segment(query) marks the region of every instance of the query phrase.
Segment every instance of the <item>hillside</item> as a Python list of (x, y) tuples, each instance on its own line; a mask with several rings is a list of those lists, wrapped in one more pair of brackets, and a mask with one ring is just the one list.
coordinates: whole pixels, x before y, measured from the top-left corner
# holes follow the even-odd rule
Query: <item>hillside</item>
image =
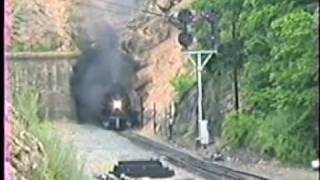
[[(5, 102), (6, 108), (5, 131), (6, 143), (5, 141), (6, 153), (6, 160), (5, 164), (6, 174), (5, 179), (34, 179), (45, 180), (80, 179), (84, 176), (77, 165), (71, 164), (76, 160), (70, 155), (71, 151), (54, 139), (55, 135), (51, 130), (49, 125), (40, 120), (39, 113), (39, 103), (35, 92), (30, 93), (27, 88), (19, 92), (12, 92), (14, 86), (12, 77), (15, 70), (6, 58), (5, 78), (6, 95)], [(49, 51), (71, 51), (77, 49), (75, 42), (71, 38), (72, 34), (69, 20), (72, 1), (48, 1), (34, 0), (30, 1), (24, 0), (14, 0), (11, 5), (5, 0), (6, 18), (5, 31), (6, 38), (5, 44), (8, 51), (15, 52), (19, 52), (26, 51), (30, 52)], [(69, 162), (68, 168), (64, 167)], [(70, 172), (63, 172), (63, 169)]]
[[(206, 69), (204, 88), (204, 110), (205, 118), (209, 120), (209, 130), (213, 144), (206, 150), (195, 149), (196, 129), (197, 105), (195, 104), (197, 96), (196, 90), (193, 86), (191, 77), (179, 80), (187, 86), (174, 86), (170, 82), (180, 78), (170, 74), (186, 68), (185, 60), (174, 44), (174, 33), (165, 41), (161, 42), (147, 58), (151, 64), (148, 68), (152, 81), (146, 88), (149, 92), (146, 106), (152, 116), (153, 103), (157, 103), (157, 124), (161, 126), (159, 134), (154, 135), (152, 123), (151, 121), (140, 134), (160, 140), (168, 141), (166, 124), (163, 120), (164, 107), (168, 107), (168, 102), (174, 100), (177, 96), (176, 92), (184, 92), (184, 98), (178, 103), (176, 120), (174, 126), (174, 132), (173, 142), (193, 151), (209, 159), (220, 153), (224, 156), (226, 163), (235, 168), (241, 167), (245, 170), (252, 166), (251, 171), (259, 173), (263, 172), (277, 179), (312, 179), (318, 175), (307, 170), (294, 167), (310, 167), (310, 161), (318, 158), (319, 147), (318, 142), (319, 137), (318, 120), (317, 82), (318, 76), (316, 59), (318, 52), (316, 48), (317, 38), (315, 34), (318, 22), (316, 19), (318, 10), (313, 2), (294, 1), (276, 2), (249, 2), (240, 0), (231, 2), (221, 1), (196, 1), (193, 8), (199, 11), (207, 12), (211, 10), (222, 15), (216, 24), (221, 39), (218, 58), (211, 60)], [(209, 27), (204, 24), (200, 24), (196, 27), (198, 39), (209, 36)], [(205, 48), (211, 48), (203, 38), (200, 43)], [(159, 60), (152, 60), (155, 54)], [(174, 63), (170, 64), (170, 59), (175, 59)], [(165, 47), (171, 43), (170, 48)], [(287, 165), (292, 167), (286, 169)], [(154, 62), (159, 62), (159, 66)], [(286, 176), (284, 172), (289, 172)]]
[(75, 33), (72, 29), (72, 22), (71, 20), (72, 16), (72, 12), (74, 12), (74, 0), (13, 0), (13, 27), (12, 32), (13, 47), (12, 51), (68, 51), (73, 50), (77, 48), (73, 38)]

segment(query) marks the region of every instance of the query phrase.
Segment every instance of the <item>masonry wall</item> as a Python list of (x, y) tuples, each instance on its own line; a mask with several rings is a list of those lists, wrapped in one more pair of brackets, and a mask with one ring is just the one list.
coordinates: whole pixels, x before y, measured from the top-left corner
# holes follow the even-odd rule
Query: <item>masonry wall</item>
[(72, 53), (28, 53), (10, 54), (10, 60), (12, 61), (13, 69), (14, 89), (14, 93), (18, 93), (22, 91), (23, 87), (34, 87), (39, 91), (42, 105), (41, 114), (45, 119), (56, 120), (64, 118), (71, 119), (75, 119), (75, 112), (73, 100), (71, 97), (70, 88), (70, 78), (73, 72), (73, 66), (76, 62), (80, 54), (71, 52)]

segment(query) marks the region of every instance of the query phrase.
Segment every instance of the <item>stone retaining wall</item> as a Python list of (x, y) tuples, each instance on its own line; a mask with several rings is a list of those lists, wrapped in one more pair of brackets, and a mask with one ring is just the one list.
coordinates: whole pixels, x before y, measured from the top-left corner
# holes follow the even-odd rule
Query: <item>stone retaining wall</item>
[(71, 119), (75, 119), (74, 107), (70, 92), (70, 80), (73, 70), (73, 66), (76, 62), (80, 54), (76, 52), (69, 52), (65, 53), (21, 53), (7, 54), (7, 55), (13, 63), (13, 67), (14, 93), (18, 93), (26, 86), (30, 87), (31, 86), (36, 88), (40, 92), (42, 107), (41, 113), (45, 119), (55, 120), (64, 118)]

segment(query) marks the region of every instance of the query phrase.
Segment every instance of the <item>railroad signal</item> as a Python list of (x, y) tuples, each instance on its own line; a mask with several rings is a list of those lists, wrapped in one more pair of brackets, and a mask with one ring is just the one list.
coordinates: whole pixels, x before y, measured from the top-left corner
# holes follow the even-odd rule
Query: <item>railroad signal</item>
[(188, 32), (188, 25), (192, 23), (194, 18), (194, 16), (190, 9), (184, 9), (177, 13), (176, 18), (183, 26), (182, 31), (178, 36), (178, 42), (182, 45), (184, 49), (188, 49), (188, 47), (192, 45), (194, 41), (194, 37)]
[(213, 55), (217, 54), (216, 50), (202, 50), (198, 51), (189, 51), (185, 52), (189, 59), (195, 67), (195, 69), (197, 73), (197, 77), (198, 97), (198, 124), (198, 130), (200, 143), (206, 147), (209, 143), (209, 132), (207, 128), (208, 122), (208, 120), (203, 119), (202, 100), (202, 72), (204, 68), (211, 58)]
[(218, 21), (218, 14), (212, 11), (210, 11), (206, 13), (205, 12), (204, 16), (206, 20), (210, 23), (214, 23)]
[(219, 18), (217, 13), (213, 12), (214, 11), (210, 11), (206, 13), (203, 16), (206, 21), (210, 24), (211, 30), (211, 34), (208, 40), (208, 44), (213, 48), (215, 49), (217, 48), (216, 46), (217, 40), (215, 34), (216, 36), (216, 30), (215, 26), (218, 21)]
[(192, 23), (193, 19), (193, 15), (191, 11), (187, 9), (183, 9), (185, 10), (181, 10), (177, 15), (177, 18), (179, 22), (185, 25), (187, 25), (191, 23)]
[[(202, 72), (209, 60), (216, 56), (217, 53), (215, 24), (217, 23), (218, 18), (216, 13), (212, 12), (197, 15), (193, 15), (191, 11), (187, 9), (180, 11), (177, 15), (177, 19), (183, 26), (182, 32), (178, 35), (178, 42), (187, 50), (185, 53), (188, 57), (195, 67), (197, 73), (198, 95), (198, 130), (200, 143), (206, 147), (209, 142), (209, 133), (207, 128), (208, 120), (203, 119), (202, 102)], [(205, 21), (210, 24), (211, 32), (209, 36), (206, 40), (210, 46), (211, 46), (212, 50), (203, 50), (191, 51), (187, 48), (190, 47), (194, 41), (194, 37), (188, 32), (187, 26), (198, 21)]]
[(194, 41), (193, 36), (190, 34), (186, 32), (181, 32), (178, 37), (178, 42), (186, 49), (190, 46), (191, 46)]
[(215, 27), (220, 17), (218, 13), (211, 11), (203, 13), (197, 14), (188, 9), (184, 9), (179, 12), (175, 15), (175, 17), (179, 22), (182, 26), (181, 30), (182, 30), (178, 37), (178, 42), (186, 49), (192, 45), (194, 41), (194, 37), (188, 31), (188, 25), (192, 24), (199, 21), (201, 22), (204, 21), (210, 24), (211, 32), (210, 36), (203, 40), (212, 48), (217, 50), (217, 46), (216, 29)]
[(215, 49), (216, 47), (216, 37), (212, 35), (212, 36), (209, 37), (207, 41), (210, 46)]

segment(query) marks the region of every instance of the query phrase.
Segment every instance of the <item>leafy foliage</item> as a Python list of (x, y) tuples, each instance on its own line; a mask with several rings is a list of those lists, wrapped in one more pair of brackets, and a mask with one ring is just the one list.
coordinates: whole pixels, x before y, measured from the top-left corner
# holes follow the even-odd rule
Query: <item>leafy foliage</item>
[(179, 102), (189, 90), (191, 90), (194, 85), (194, 84), (196, 81), (196, 76), (191, 73), (187, 73), (182, 75), (181, 75), (176, 78), (172, 83), (177, 94), (178, 100)]
[(40, 180), (84, 180), (89, 178), (84, 175), (83, 167), (79, 167), (74, 155), (75, 150), (71, 146), (67, 146), (60, 140), (56, 137), (52, 127), (50, 123), (41, 120), (38, 115), (40, 109), (39, 98), (39, 94), (34, 90), (30, 88), (27, 88), (14, 95), (14, 103), (16, 110), (16, 116), (18, 120), (22, 121), (35, 136), (43, 143), (48, 159), (48, 166), (44, 166), (39, 168), (36, 172), (33, 172), (34, 177), (31, 179)]
[(235, 147), (245, 146), (249, 146), (253, 139), (256, 132), (254, 131), (259, 123), (254, 117), (245, 115), (232, 115), (229, 119), (224, 122), (223, 127), (223, 132), (222, 134), (225, 139)]
[[(308, 127), (306, 127), (305, 122), (302, 118), (298, 121), (292, 121), (292, 113), (294, 113), (294, 116), (298, 116), (302, 112), (298, 110), (295, 113), (292, 110), (285, 112), (282, 111), (270, 116), (266, 119), (258, 126), (258, 130), (253, 141), (252, 146), (253, 147), (261, 152), (275, 157), (286, 162), (309, 164), (312, 159), (316, 156), (313, 146), (312, 138), (308, 138), (314, 132), (310, 131), (307, 131)], [(309, 112), (303, 114), (305, 115), (310, 113), (310, 109)]]
[[(270, 155), (286, 162), (300, 163), (305, 164), (316, 156), (316, 146), (315, 139), (319, 131), (316, 127), (316, 97), (318, 76), (316, 58), (317, 54), (316, 39), (317, 23), (315, 9), (312, 1), (300, 1), (286, 0), (280, 1), (272, 0), (268, 1), (254, 0), (233, 0), (229, 1), (217, 0), (200, 0), (195, 2), (194, 6), (197, 10), (204, 11), (213, 10), (222, 14), (219, 26), (221, 39), (220, 44), (220, 50), (221, 54), (216, 61), (212, 62), (211, 71), (212, 76), (218, 77), (216, 72), (225, 73), (230, 72), (235, 66), (241, 69), (243, 73), (241, 78), (242, 90), (245, 96), (245, 100), (253, 111), (249, 113), (231, 117), (224, 123), (223, 136), (236, 147), (243, 146), (250, 147), (262, 153)], [(199, 34), (204, 37), (208, 32), (200, 26)], [(242, 55), (242, 60), (237, 58)], [(202, 43), (204, 47), (208, 45)]]

